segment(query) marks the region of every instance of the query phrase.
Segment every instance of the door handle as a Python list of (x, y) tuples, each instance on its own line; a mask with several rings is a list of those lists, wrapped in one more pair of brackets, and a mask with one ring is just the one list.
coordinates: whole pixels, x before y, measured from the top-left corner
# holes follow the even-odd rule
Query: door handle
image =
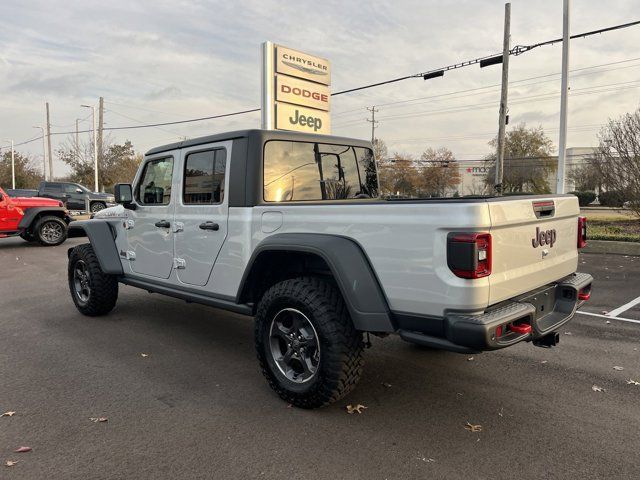
[(199, 228), (203, 230), (208, 230), (217, 231), (219, 230), (219, 226), (218, 224), (211, 221), (206, 221), (208, 222), (200, 223)]
[(155, 226), (159, 228), (170, 228), (170, 222), (165, 220), (162, 220), (155, 223)]

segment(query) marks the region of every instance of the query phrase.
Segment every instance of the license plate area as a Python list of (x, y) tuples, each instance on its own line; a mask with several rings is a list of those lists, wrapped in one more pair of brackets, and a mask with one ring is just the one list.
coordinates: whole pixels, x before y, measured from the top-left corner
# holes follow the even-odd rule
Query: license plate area
[(554, 313), (556, 302), (556, 294), (557, 290), (556, 285), (548, 285), (528, 293), (521, 297), (518, 297), (517, 301), (529, 303), (535, 307), (534, 322), (540, 320), (549, 315)]

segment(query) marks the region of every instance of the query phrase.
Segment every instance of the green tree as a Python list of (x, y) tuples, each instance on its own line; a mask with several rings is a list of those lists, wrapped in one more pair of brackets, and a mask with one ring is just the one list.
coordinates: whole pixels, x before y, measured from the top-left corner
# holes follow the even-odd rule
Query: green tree
[[(14, 154), (15, 174), (16, 182), (16, 188), (31, 189), (37, 188), (39, 183), (42, 179), (42, 170), (37, 168), (32, 160), (27, 156), (16, 151)], [(12, 176), (11, 151), (7, 150), (0, 157), (0, 186), (6, 189), (12, 187)]]
[[(549, 158), (553, 150), (553, 142), (545, 134), (541, 126), (537, 128), (527, 128), (526, 123), (521, 123), (507, 133), (505, 141), (505, 158), (504, 162), (502, 190), (506, 193), (526, 192), (542, 194), (551, 192), (550, 182), (557, 167), (557, 160)], [(497, 136), (488, 143), (494, 149), (494, 153), (492, 153), (485, 158), (489, 168), (485, 182), (488, 187), (493, 187), (495, 180), (495, 167), (497, 143)]]

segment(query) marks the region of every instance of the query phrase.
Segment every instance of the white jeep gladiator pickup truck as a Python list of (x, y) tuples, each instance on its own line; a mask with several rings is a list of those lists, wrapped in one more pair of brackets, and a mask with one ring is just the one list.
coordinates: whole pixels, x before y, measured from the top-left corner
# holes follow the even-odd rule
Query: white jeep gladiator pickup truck
[(344, 396), (355, 386), (362, 372), (365, 340), (369, 334), (384, 335), (395, 333), (408, 342), (465, 354), (502, 348), (523, 342), (549, 347), (558, 343), (558, 331), (590, 295), (592, 276), (576, 272), (579, 248), (586, 243), (586, 225), (575, 196), (561, 195), (403, 200), (380, 199), (375, 163), (369, 142), (337, 137), (277, 131), (249, 130), (203, 137), (155, 148), (147, 153), (133, 184), (116, 184), (115, 197), (120, 205), (98, 212), (92, 220), (73, 222), (69, 236), (86, 236), (90, 242), (69, 250), (68, 280), (72, 298), (80, 313), (93, 316), (106, 314), (116, 305), (119, 283), (255, 317), (255, 343), (261, 368), (271, 387), (288, 403), (307, 408), (323, 406)]

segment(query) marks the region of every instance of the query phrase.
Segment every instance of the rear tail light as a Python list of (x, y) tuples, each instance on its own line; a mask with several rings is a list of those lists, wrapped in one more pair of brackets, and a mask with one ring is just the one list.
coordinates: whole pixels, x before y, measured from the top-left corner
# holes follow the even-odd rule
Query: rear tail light
[(485, 277), (491, 274), (492, 258), (492, 252), (491, 235), (488, 233), (477, 233), (455, 232), (449, 234), (447, 240), (447, 260), (450, 270), (457, 276), (461, 278), (473, 279)]
[(580, 216), (578, 218), (578, 231), (577, 244), (577, 248), (584, 248), (587, 244), (587, 221), (586, 217)]

